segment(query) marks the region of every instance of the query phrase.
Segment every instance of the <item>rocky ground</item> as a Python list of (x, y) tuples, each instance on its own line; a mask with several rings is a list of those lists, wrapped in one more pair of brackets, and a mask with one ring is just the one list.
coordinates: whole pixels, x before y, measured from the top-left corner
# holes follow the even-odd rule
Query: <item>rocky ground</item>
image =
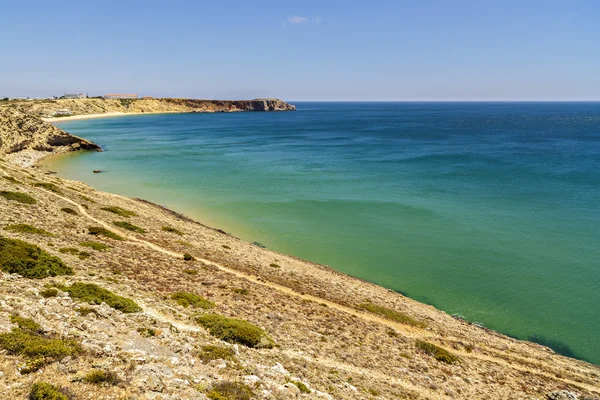
[[(0, 392), (7, 398), (27, 398), (35, 384), (48, 383), (71, 399), (293, 399), (298, 398), (331, 399), (600, 399), (600, 367), (559, 355), (544, 346), (507, 337), (461, 320), (383, 288), (306, 261), (260, 248), (146, 201), (100, 192), (78, 182), (63, 180), (33, 168), (22, 168), (6, 157), (0, 161)], [(72, 290), (78, 283), (92, 284), (135, 302), (136, 307), (124, 308), (125, 300), (95, 301)], [(7, 258), (32, 257), (65, 266), (60, 274), (46, 277), (52, 269), (38, 269), (35, 276), (13, 271), (27, 271), (35, 261), (16, 263)], [(251, 323), (239, 330), (216, 331), (202, 321), (227, 317)], [(10, 253), (8, 242), (37, 245), (43, 253)], [(177, 293), (198, 296), (186, 308)], [(59, 341), (57, 353), (49, 351), (49, 340)], [(113, 238), (89, 232), (120, 235)]]

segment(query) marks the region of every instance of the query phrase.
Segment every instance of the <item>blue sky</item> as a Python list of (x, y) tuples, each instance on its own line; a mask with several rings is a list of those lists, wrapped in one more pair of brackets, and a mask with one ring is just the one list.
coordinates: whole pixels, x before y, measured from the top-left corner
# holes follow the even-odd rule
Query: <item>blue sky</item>
[(0, 14), (0, 96), (42, 96), (72, 92), (88, 92), (91, 96), (114, 92), (138, 93), (142, 95), (207, 98), (234, 98), (277, 97), (294, 100), (600, 100), (600, 0), (448, 1), (444, 0), (384, 1), (260, 1), (107, 1), (99, 2), (30, 0), (26, 2), (3, 1)]

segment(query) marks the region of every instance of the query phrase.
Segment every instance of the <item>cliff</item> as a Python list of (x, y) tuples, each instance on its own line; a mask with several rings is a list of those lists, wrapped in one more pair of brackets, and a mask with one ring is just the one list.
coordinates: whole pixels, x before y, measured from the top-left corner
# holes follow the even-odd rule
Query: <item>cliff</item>
[(77, 150), (100, 150), (99, 146), (89, 141), (67, 133), (35, 116), (10, 108), (0, 107), (0, 152), (7, 155), (9, 159), (21, 160), (21, 164), (30, 164), (36, 160), (48, 155)]
[(12, 107), (24, 113), (46, 117), (50, 117), (60, 110), (67, 110), (74, 115), (80, 115), (114, 113), (150, 113), (173, 112), (232, 112), (255, 111), (295, 111), (295, 106), (277, 99), (231, 100), (210, 100), (163, 98), (135, 99), (111, 99), (91, 98), (89, 99), (68, 99), (12, 102)]

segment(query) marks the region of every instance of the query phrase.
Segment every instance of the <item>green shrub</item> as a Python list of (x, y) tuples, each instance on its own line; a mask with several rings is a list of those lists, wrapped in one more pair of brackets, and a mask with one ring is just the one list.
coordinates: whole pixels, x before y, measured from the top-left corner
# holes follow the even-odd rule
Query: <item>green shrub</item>
[(186, 261), (193, 261), (195, 260), (195, 256), (194, 258), (191, 254), (188, 253), (185, 253), (183, 256), (183, 259)]
[(157, 331), (151, 328), (141, 327), (137, 329), (137, 332), (140, 333), (141, 336), (146, 337), (153, 337), (157, 335)]
[(120, 381), (118, 377), (114, 372), (96, 369), (89, 372), (83, 377), (83, 381), (87, 383), (100, 385), (99, 384), (117, 385)]
[(106, 289), (97, 286), (99, 285), (77, 282), (69, 286), (59, 286), (59, 289), (69, 293), (72, 297), (91, 304), (100, 304), (104, 302), (111, 307), (121, 311), (124, 313), (132, 313), (141, 311), (141, 308), (133, 300), (117, 295)]
[(89, 241), (85, 241), (87, 242), (80, 242), (79, 244), (80, 246), (92, 248), (94, 250), (98, 251), (102, 251), (106, 250), (110, 248), (111, 247), (107, 245), (99, 242)]
[(199, 295), (193, 293), (185, 292), (177, 292), (172, 294), (171, 298), (177, 302), (180, 305), (184, 307), (200, 308), (207, 309), (214, 307), (214, 303), (210, 301)]
[(448, 364), (452, 364), (457, 363), (460, 361), (459, 357), (438, 346), (421, 340), (416, 340), (416, 346), (427, 354), (431, 355), (437, 360)]
[(226, 360), (233, 360), (235, 353), (231, 348), (212, 345), (208, 345), (202, 347), (198, 355), (201, 360), (206, 363), (207, 362), (213, 360), (221, 359)]
[(59, 389), (52, 385), (44, 382), (40, 382), (34, 384), (31, 389), (29, 395), (29, 400), (69, 400), (67, 396), (62, 393)]
[(250, 292), (247, 289), (243, 288), (235, 288), (231, 290), (237, 294), (244, 295), (246, 295)]
[(125, 221), (114, 221), (113, 223), (114, 225), (123, 229), (140, 233), (144, 233), (146, 232), (144, 229)]
[(124, 238), (117, 234), (105, 228), (96, 226), (91, 226), (93, 227), (88, 227), (89, 234), (94, 235), (104, 236), (115, 240), (124, 240)]
[(25, 204), (35, 204), (36, 200), (32, 197), (29, 195), (25, 193), (8, 191), (0, 191), (0, 196), (1, 196), (8, 200), (12, 201), (16, 201)]
[(74, 215), (78, 215), (78, 212), (75, 210), (71, 208), (67, 207), (64, 207), (60, 210), (68, 214)]
[(43, 333), (43, 328), (37, 323), (31, 319), (22, 317), (15, 315), (10, 315), (10, 322), (17, 325), (21, 330), (32, 333), (36, 333), (38, 334)]
[(291, 383), (295, 385), (299, 389), (301, 393), (305, 393), (306, 394), (311, 393), (311, 391), (303, 382), (297, 381), (291, 381)]
[(120, 207), (112, 206), (110, 207), (102, 207), (101, 210), (102, 210), (116, 214), (120, 216), (125, 217), (135, 216), (136, 214), (135, 212), (124, 209)]
[(62, 193), (58, 186), (54, 185), (56, 184), (45, 182), (36, 182), (38, 183), (34, 183), (33, 186), (42, 188), (46, 190), (51, 191), (55, 193), (60, 194)]
[(15, 184), (21, 184), (21, 182), (14, 178), (15, 177), (4, 175), (2, 175), (3, 178)]
[(90, 257), (91, 255), (90, 253), (83, 251), (81, 251), (75, 248), (61, 248), (60, 247), (59, 252), (78, 256), (81, 259), (86, 259)]
[(35, 234), (49, 236), (53, 236), (53, 234), (43, 229), (37, 228), (33, 226), (26, 224), (15, 224), (11, 225), (7, 225), (4, 230), (8, 230), (14, 232), (30, 234)]
[(56, 297), (58, 294), (58, 290), (54, 288), (49, 288), (42, 290), (40, 293), (41, 296), (45, 298)]
[(181, 236), (184, 235), (183, 232), (180, 231), (174, 228), (167, 226), (163, 226), (161, 229), (164, 231), (176, 234)]
[(275, 263), (271, 263), (269, 266), (273, 268), (281, 268), (281, 266)]
[(184, 269), (183, 272), (189, 275), (196, 275), (198, 274), (198, 270), (194, 269)]
[(237, 382), (228, 381), (225, 381), (214, 384), (212, 388), (207, 395), (208, 398), (212, 400), (250, 400), (253, 394), (251, 389), (247, 385)]
[(0, 348), (6, 350), (8, 354), (22, 356), (27, 358), (27, 364), (21, 369), (21, 373), (26, 373), (33, 372), (48, 364), (68, 356), (76, 355), (82, 351), (81, 347), (76, 341), (51, 338), (19, 328), (13, 328), (10, 333), (0, 333)]
[(94, 200), (88, 197), (81, 195), (80, 197), (84, 200), (89, 202), (92, 203), (97, 203)]
[(85, 317), (86, 316), (92, 313), (98, 315), (97, 311), (91, 308), (87, 307), (79, 307), (75, 310), (81, 315)]
[(242, 344), (249, 347), (257, 347), (272, 348), (274, 345), (274, 341), (260, 328), (246, 321), (238, 319), (231, 318), (216, 314), (204, 314), (196, 317), (196, 321), (208, 330), (210, 334), (224, 341)]
[(417, 327), (425, 327), (426, 324), (413, 318), (409, 316), (391, 309), (385, 307), (379, 306), (369, 302), (365, 302), (358, 307), (369, 312), (383, 316), (389, 319), (400, 323)]
[(63, 275), (73, 275), (73, 270), (62, 262), (62, 260), (45, 252), (37, 246), (17, 239), (11, 239), (0, 237), (0, 269), (7, 273), (15, 273), (27, 278), (34, 279), (42, 279), (48, 277)]

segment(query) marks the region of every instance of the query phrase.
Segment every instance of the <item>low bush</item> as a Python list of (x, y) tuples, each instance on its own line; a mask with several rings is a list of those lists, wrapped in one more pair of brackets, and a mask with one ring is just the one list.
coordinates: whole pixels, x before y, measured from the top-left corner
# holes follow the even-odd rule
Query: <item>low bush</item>
[(205, 363), (212, 360), (222, 359), (225, 360), (233, 360), (235, 353), (231, 348), (219, 346), (212, 345), (208, 345), (202, 347), (199, 352), (198, 357)]
[(191, 254), (188, 253), (185, 253), (183, 256), (183, 259), (186, 261), (193, 261), (195, 260), (195, 256), (194, 258)]
[(133, 300), (117, 295), (106, 289), (100, 287), (97, 285), (77, 282), (69, 286), (59, 286), (59, 289), (69, 293), (72, 297), (91, 304), (100, 304), (103, 302), (113, 308), (123, 312), (124, 313), (131, 313), (138, 312), (142, 310)]
[(83, 381), (86, 383), (94, 384), (98, 385), (102, 384), (111, 385), (117, 385), (120, 381), (117, 375), (113, 372), (99, 369), (96, 369), (89, 372), (83, 377)]
[(6, 350), (8, 354), (21, 356), (27, 359), (26, 365), (21, 370), (22, 374), (33, 372), (48, 364), (68, 356), (73, 356), (83, 351), (81, 347), (76, 341), (47, 337), (41, 334), (20, 328), (13, 328), (10, 333), (0, 333), (0, 348)]
[(161, 229), (164, 231), (176, 234), (182, 236), (184, 235), (183, 232), (180, 231), (174, 228), (167, 226), (163, 226)]
[(15, 224), (11, 225), (7, 225), (4, 230), (6, 230), (14, 232), (30, 234), (35, 234), (49, 236), (53, 236), (53, 234), (43, 229), (37, 228), (33, 226), (26, 224)]
[(460, 361), (459, 357), (438, 346), (421, 340), (417, 340), (416, 343), (417, 348), (432, 356), (437, 360), (448, 364), (452, 364), (457, 363)]
[(81, 259), (86, 259), (90, 257), (91, 255), (90, 253), (83, 251), (81, 251), (75, 248), (63, 248), (59, 249), (59, 252), (64, 253), (65, 253), (77, 256)]
[(124, 240), (124, 238), (117, 234), (103, 227), (93, 226), (92, 227), (88, 227), (88, 233), (92, 235), (103, 236), (116, 240)]
[(146, 233), (146, 230), (128, 222), (124, 221), (114, 221), (113, 224), (118, 227), (131, 231), (141, 233)]
[(11, 239), (0, 237), (0, 269), (7, 273), (16, 273), (26, 278), (35, 279), (40, 279), (62, 275), (73, 275), (73, 270), (62, 262), (62, 260), (49, 254), (37, 246), (17, 239)]
[(407, 315), (388, 308), (373, 304), (374, 303), (366, 302), (359, 305), (359, 308), (370, 312), (376, 314), (383, 316), (391, 320), (404, 324), (417, 327), (424, 327), (427, 325), (425, 323), (417, 320)]
[(59, 188), (59, 187), (52, 183), (44, 182), (38, 182), (33, 184), (34, 187), (39, 187), (52, 192), (59, 194), (63, 193), (62, 192)]
[(200, 308), (207, 309), (214, 307), (214, 303), (197, 294), (186, 292), (177, 292), (172, 294), (171, 298), (177, 302), (180, 305), (184, 307)]
[(45, 298), (47, 298), (56, 297), (58, 294), (58, 290), (54, 288), (48, 288), (41, 291), (40, 290), (40, 295)]
[(120, 207), (112, 206), (110, 207), (102, 207), (101, 210), (102, 210), (116, 214), (120, 216), (125, 217), (135, 216), (136, 214), (135, 212), (124, 209)]
[(4, 191), (0, 191), (0, 196), (1, 196), (10, 201), (16, 201), (23, 204), (35, 204), (36, 200), (28, 194), (20, 192)]
[(21, 182), (14, 178), (15, 177), (4, 175), (2, 175), (3, 178), (15, 184), (21, 184)]
[(78, 212), (75, 210), (71, 208), (67, 207), (64, 207), (60, 210), (68, 214), (74, 215), (78, 215)]
[(223, 381), (217, 383), (213, 385), (211, 390), (208, 392), (207, 397), (212, 400), (250, 400), (253, 395), (252, 390), (247, 385), (237, 382), (227, 381)]
[(291, 383), (295, 385), (300, 391), (301, 393), (305, 393), (306, 394), (311, 393), (311, 391), (303, 382), (299, 381), (291, 381)]
[(153, 337), (157, 335), (157, 333), (155, 329), (143, 327), (141, 327), (137, 329), (137, 332), (140, 333), (141, 336), (146, 337)]
[(87, 242), (80, 242), (79, 245), (84, 247), (88, 247), (94, 250), (98, 251), (102, 251), (106, 250), (110, 248), (111, 247), (107, 245), (99, 242), (89, 241), (85, 241)]
[(261, 328), (243, 320), (231, 318), (216, 314), (204, 314), (196, 317), (196, 322), (208, 330), (210, 334), (222, 340), (229, 342), (242, 344), (249, 347), (273, 348), (275, 342)]
[(43, 328), (37, 323), (31, 319), (22, 317), (15, 315), (10, 315), (10, 322), (17, 325), (21, 329), (27, 332), (40, 334), (43, 333)]
[(69, 400), (67, 396), (61, 392), (58, 388), (48, 383), (42, 382), (38, 382), (33, 385), (30, 391), (29, 396), (29, 400)]
[(271, 263), (269, 266), (273, 268), (281, 268), (281, 266), (275, 263)]
[(231, 290), (237, 294), (244, 295), (246, 295), (250, 292), (247, 289), (243, 288), (235, 288)]
[(83, 195), (79, 196), (84, 200), (91, 203), (97, 203), (92, 199)]
[(194, 269), (184, 269), (183, 272), (189, 275), (196, 275), (198, 274), (198, 270)]

